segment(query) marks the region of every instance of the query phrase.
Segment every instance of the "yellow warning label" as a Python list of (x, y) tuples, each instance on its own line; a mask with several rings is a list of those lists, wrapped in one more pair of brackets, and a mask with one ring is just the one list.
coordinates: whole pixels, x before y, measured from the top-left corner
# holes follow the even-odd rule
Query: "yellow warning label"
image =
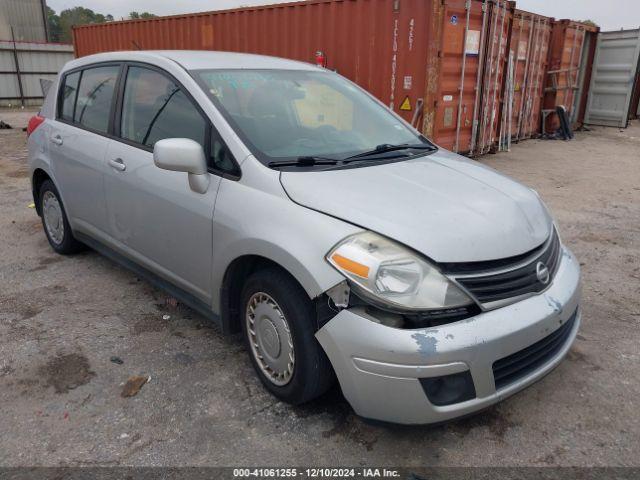
[(401, 111), (410, 111), (412, 110), (411, 103), (408, 95), (405, 98), (399, 107)]

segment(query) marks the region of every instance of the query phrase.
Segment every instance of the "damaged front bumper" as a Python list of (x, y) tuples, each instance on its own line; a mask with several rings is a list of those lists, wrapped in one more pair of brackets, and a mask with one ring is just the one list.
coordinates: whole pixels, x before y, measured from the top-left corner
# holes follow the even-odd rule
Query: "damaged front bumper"
[[(441, 326), (414, 330), (397, 329), (373, 322), (351, 309), (344, 309), (319, 330), (316, 336), (331, 361), (345, 396), (359, 416), (371, 419), (402, 424), (425, 424), (442, 422), (483, 409), (523, 389), (541, 378), (558, 365), (573, 343), (579, 327), (581, 285), (579, 264), (569, 250), (563, 248), (562, 260), (552, 284), (545, 292), (506, 307), (482, 313), (472, 318)], [(447, 402), (447, 395), (429, 395), (429, 385), (449, 386), (464, 388), (465, 377), (472, 393), (457, 403)]]

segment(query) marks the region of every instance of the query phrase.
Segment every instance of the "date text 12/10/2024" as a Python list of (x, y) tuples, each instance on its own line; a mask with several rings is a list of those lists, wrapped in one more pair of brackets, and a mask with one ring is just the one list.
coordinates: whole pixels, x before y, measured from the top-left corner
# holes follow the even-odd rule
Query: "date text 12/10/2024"
[(398, 470), (383, 468), (237, 468), (233, 470), (233, 478), (294, 478), (298, 477), (315, 478), (397, 478), (401, 476)]

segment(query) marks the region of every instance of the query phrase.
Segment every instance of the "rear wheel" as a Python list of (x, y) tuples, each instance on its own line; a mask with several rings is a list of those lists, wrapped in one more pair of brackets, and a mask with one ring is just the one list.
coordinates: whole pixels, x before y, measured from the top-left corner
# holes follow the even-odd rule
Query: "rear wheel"
[(40, 209), (44, 231), (51, 246), (57, 253), (64, 254), (68, 254), (75, 253), (83, 249), (84, 245), (76, 240), (73, 236), (60, 196), (55, 186), (51, 180), (45, 180), (40, 187), (38, 199), (40, 203)]
[(330, 388), (334, 380), (334, 374), (328, 358), (315, 338), (315, 321), (313, 304), (299, 284), (285, 272), (276, 268), (267, 268), (251, 275), (245, 284), (242, 295), (243, 332), (252, 363), (261, 381), (270, 392), (287, 403), (300, 404), (311, 400), (319, 396)]

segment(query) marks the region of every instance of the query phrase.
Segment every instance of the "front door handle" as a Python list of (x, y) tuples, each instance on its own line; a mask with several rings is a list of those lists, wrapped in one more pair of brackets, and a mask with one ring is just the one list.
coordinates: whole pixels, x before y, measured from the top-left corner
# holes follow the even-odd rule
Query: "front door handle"
[(54, 135), (50, 138), (50, 140), (51, 142), (57, 145), (61, 145), (63, 144), (63, 140), (61, 136), (58, 134)]
[(117, 158), (115, 159), (110, 159), (108, 162), (110, 166), (119, 171), (124, 171), (126, 170), (126, 166), (121, 158)]

